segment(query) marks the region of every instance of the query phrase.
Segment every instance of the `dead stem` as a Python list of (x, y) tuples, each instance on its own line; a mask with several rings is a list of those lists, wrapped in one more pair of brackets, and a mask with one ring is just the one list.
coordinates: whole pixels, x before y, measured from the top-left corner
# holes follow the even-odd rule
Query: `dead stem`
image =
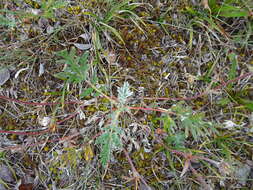
[(124, 148), (123, 150), (124, 154), (126, 157), (131, 167), (133, 174), (133, 175), (135, 179), (136, 180), (140, 179), (142, 183), (146, 186), (147, 189), (151, 189), (144, 179), (138, 172), (135, 167), (128, 153)]
[(213, 89), (208, 90), (196, 95), (189, 97), (170, 98), (162, 97), (155, 97), (157, 98), (149, 97), (145, 97), (142, 99), (151, 100), (170, 100), (174, 101), (189, 100), (193, 100), (203, 96), (210, 93), (211, 92), (219, 90), (225, 87), (229, 84), (245, 78), (253, 75), (253, 73), (251, 72), (247, 72), (249, 73), (246, 73), (234, 79), (230, 80), (229, 80), (226, 82), (224, 82)]

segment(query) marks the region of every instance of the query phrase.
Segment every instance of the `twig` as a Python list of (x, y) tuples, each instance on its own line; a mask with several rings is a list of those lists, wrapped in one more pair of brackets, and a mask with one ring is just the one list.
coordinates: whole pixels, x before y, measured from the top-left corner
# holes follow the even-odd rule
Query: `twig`
[[(5, 100), (23, 104), (40, 106), (51, 105), (61, 104), (61, 102), (47, 102), (39, 103), (23, 101), (7, 97), (0, 95), (0, 99), (4, 99)], [(19, 135), (38, 135), (43, 134), (49, 131), (50, 131), (50, 129), (46, 129), (42, 131), (31, 132), (23, 131), (10, 131), (0, 130), (0, 133), (14, 134)], [(202, 96), (209, 93), (209, 90), (191, 97), (173, 98), (154, 98), (146, 97), (143, 99), (147, 99), (166, 100), (192, 100)], [(248, 72), (236, 78), (223, 83), (220, 85), (211, 90), (212, 91), (218, 90), (224, 87), (233, 82), (235, 82), (239, 80), (253, 75), (253, 72)], [(138, 107), (127, 107), (130, 109), (146, 110), (163, 112), (167, 113), (174, 114), (176, 114), (163, 109), (150, 108)], [(90, 85), (98, 91), (105, 97), (110, 100), (115, 104), (117, 103), (117, 100), (115, 100), (115, 97), (109, 97), (97, 89), (94, 85), (90, 84), (88, 85)], [(77, 111), (61, 121), (57, 122), (58, 125), (74, 117), (79, 113)], [(67, 101), (69, 102), (65, 102), (65, 104), (72, 104), (83, 103), (80, 101)]]
[(133, 173), (134, 177), (136, 177), (140, 179), (145, 186), (149, 189), (151, 189), (144, 179), (138, 172), (135, 167), (129, 155), (125, 149), (123, 149), (123, 151), (131, 167), (131, 169)]
[(170, 149), (167, 145), (165, 145), (159, 137), (156, 137), (161, 144), (169, 151), (178, 155), (182, 156), (186, 159), (185, 164), (186, 162), (185, 167), (182, 173), (184, 174), (187, 170), (189, 168), (194, 175), (195, 175), (197, 179), (200, 183), (203, 186), (204, 190), (208, 190), (212, 189), (210, 187), (205, 181), (203, 177), (204, 176), (199, 175), (197, 171), (192, 167), (191, 162), (193, 161), (200, 160), (204, 160), (209, 162), (213, 164), (217, 167), (219, 166), (219, 163), (215, 161), (208, 158), (206, 158), (202, 156), (197, 156), (190, 154), (192, 153), (187, 153), (181, 152), (177, 150)]
[(3, 134), (9, 134), (22, 135), (26, 135), (30, 136), (35, 135), (39, 135), (44, 134), (50, 131), (50, 128), (48, 128), (38, 131), (12, 131), (0, 130), (0, 133)]
[(154, 111), (167, 113), (171, 114), (176, 115), (175, 113), (167, 110), (166, 109), (156, 108), (141, 107), (127, 107), (128, 109), (137, 110), (141, 110)]
[[(50, 126), (49, 128), (41, 129), (40, 129), (37, 131), (12, 131), (0, 130), (0, 134), (9, 134), (22, 135), (26, 135), (30, 136), (35, 135), (41, 135), (46, 133), (50, 131), (51, 130)], [(79, 113), (77, 112), (74, 113), (64, 119), (60, 121), (56, 122), (56, 125), (59, 125), (68, 120), (72, 118)]]
[[(54, 105), (61, 104), (61, 102), (42, 102), (44, 103), (32, 102), (24, 101), (15, 99), (0, 95), (0, 99), (4, 99), (5, 100), (14, 102), (22, 104), (39, 106)], [(155, 99), (158, 100), (191, 100), (200, 97), (209, 93), (209, 91), (206, 91), (204, 92), (191, 97), (185, 97), (173, 98), (157, 97), (159, 98), (144, 97), (144, 99), (151, 100)], [(222, 88), (226, 86), (231, 83), (235, 82), (239, 80), (253, 75), (253, 72), (248, 72), (236, 78), (223, 83), (211, 90), (217, 90)], [(98, 92), (102, 94), (102, 96), (103, 96), (115, 104), (119, 101), (115, 100), (115, 97), (110, 97), (106, 95), (92, 84), (88, 82), (87, 83)], [(68, 101), (63, 103), (67, 104), (79, 104), (84, 103), (81, 101)]]
[[(40, 102), (42, 103), (36, 102), (31, 102), (19, 100), (17, 99), (11, 98), (4, 96), (0, 95), (0, 99), (1, 99), (13, 102), (27, 105), (40, 106), (54, 105), (61, 104), (61, 102)], [(64, 102), (64, 104), (80, 104), (84, 102), (81, 101), (66, 101), (68, 102)]]
[(191, 165), (191, 163), (189, 167), (192, 172), (203, 187), (204, 189), (205, 190), (210, 190), (211, 188), (205, 181), (203, 177), (199, 174), (198, 173)]
[(228, 80), (228, 81), (221, 84), (214, 88), (215, 89), (208, 90), (194, 96), (188, 97), (180, 97), (176, 98), (170, 97), (172, 98), (160, 97), (153, 98), (151, 97), (145, 97), (142, 99), (151, 100), (170, 100), (174, 101), (187, 100), (193, 100), (203, 96), (207, 94), (211, 91), (211, 92), (214, 91), (221, 89), (225, 87), (229, 84), (237, 81), (242, 79), (253, 75), (253, 72), (249, 72), (247, 73), (246, 73), (240, 76), (235, 78), (236, 79)]
[[(44, 134), (50, 131), (50, 128), (45, 128), (47, 129), (42, 129), (41, 131), (41, 129), (38, 131), (12, 131), (0, 130), (0, 135), (1, 133), (4, 134), (4, 133), (7, 134), (23, 135), (33, 136), (31, 135), (39, 135)], [(59, 125), (70, 119), (74, 117), (78, 114), (78, 111), (74, 113), (65, 118), (64, 119), (57, 122), (56, 121), (56, 125)], [(82, 108), (86, 105), (82, 105), (82, 106), (79, 107)]]
[[(40, 141), (38, 142), (25, 145), (21, 145), (11, 146), (3, 148), (0, 148), (0, 150), (10, 150), (23, 149), (28, 147), (35, 146), (42, 144), (44, 144), (45, 143), (44, 139), (43, 141)], [(66, 141), (71, 139), (80, 135), (80, 132), (76, 132), (78, 133), (73, 133), (75, 134), (71, 135), (64, 137), (59, 138), (50, 140), (47, 141), (47, 143), (51, 143), (55, 142), (62, 143)]]

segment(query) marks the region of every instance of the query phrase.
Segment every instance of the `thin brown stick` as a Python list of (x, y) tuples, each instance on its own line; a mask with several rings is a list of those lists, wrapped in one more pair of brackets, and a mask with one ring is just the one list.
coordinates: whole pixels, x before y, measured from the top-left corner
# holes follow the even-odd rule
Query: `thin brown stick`
[[(1, 133), (4, 134), (9, 134), (22, 135), (26, 135), (30, 136), (35, 135), (39, 135), (44, 134), (50, 131), (50, 128), (47, 128), (42, 130), (38, 129), (38, 131), (12, 131), (0, 130), (0, 135)], [(70, 119), (74, 117), (79, 113), (77, 112), (76, 112), (72, 114), (62, 120), (56, 122), (56, 125), (59, 125)], [(82, 108), (85, 106), (83, 105), (81, 106), (79, 107)]]
[[(0, 134), (8, 134), (23, 135), (33, 136), (34, 135), (41, 135), (46, 133), (50, 131), (50, 128), (47, 128), (42, 130), (38, 129), (38, 131), (12, 131), (0, 130)], [(60, 121), (56, 122), (56, 125), (59, 125), (68, 120), (72, 118), (78, 114), (78, 112), (76, 112), (72, 114), (64, 119)]]
[(141, 107), (129, 107), (131, 106), (127, 107), (128, 109), (135, 110), (141, 110), (154, 111), (166, 113), (174, 115), (177, 115), (175, 113), (164, 109), (156, 108)]
[[(23, 104), (40, 106), (51, 105), (61, 104), (61, 102), (47, 102), (39, 103), (23, 101), (7, 97), (0, 95), (0, 99), (4, 99), (5, 100)], [(49, 131), (51, 129), (45, 129), (45, 130), (33, 132), (21, 131), (10, 131), (0, 130), (0, 133), (12, 134), (21, 135), (38, 135), (43, 134)], [(248, 72), (236, 78), (223, 83), (220, 85), (210, 90), (213, 91), (218, 90), (226, 86), (231, 83), (235, 82), (239, 80), (253, 75), (253, 72)], [(191, 97), (173, 98), (153, 98), (145, 97), (144, 99), (166, 100), (192, 100), (202, 96), (209, 93), (209, 91), (206, 91), (204, 92)], [(150, 108), (138, 107), (127, 107), (130, 109), (137, 109), (146, 110), (163, 112), (167, 112), (168, 114), (168, 111), (161, 109)], [(58, 125), (72, 118), (78, 114), (78, 112), (75, 112), (66, 118), (61, 121), (57, 122)], [(65, 104), (72, 104), (83, 103), (80, 101), (67, 101), (69, 102), (65, 102)], [(170, 114), (175, 114), (172, 112), (170, 112)], [(112, 98), (115, 99), (115, 97)]]
[(203, 96), (210, 93), (210, 92), (214, 91), (219, 90), (225, 87), (229, 84), (237, 81), (242, 79), (253, 75), (253, 72), (250, 72), (246, 73), (238, 77), (237, 77), (234, 79), (229, 80), (219, 85), (213, 89), (208, 90), (198, 94), (194, 96), (188, 97), (179, 97), (175, 98), (171, 97), (172, 98), (168, 97), (170, 98), (162, 97), (155, 97), (157, 98), (149, 97), (145, 97), (142, 99), (151, 100), (167, 100), (176, 101), (189, 100), (193, 100)]
[[(24, 149), (28, 147), (35, 146), (37, 146), (45, 143), (44, 139), (43, 141), (40, 141), (38, 142), (25, 145), (19, 145), (6, 147), (4, 148), (0, 148), (0, 150), (11, 150)], [(62, 143), (75, 137), (79, 136), (81, 134), (78, 132), (76, 133), (75, 133), (72, 135), (67, 136), (59, 138), (46, 141), (46, 143), (51, 143), (55, 142)]]
[(47, 129), (36, 131), (12, 131), (0, 130), (0, 133), (3, 134), (9, 134), (22, 135), (26, 135), (30, 136), (35, 135), (39, 135), (44, 134), (50, 131), (50, 130), (49, 128), (45, 128)]
[(123, 151), (131, 167), (132, 173), (133, 171), (134, 177), (135, 177), (139, 178), (144, 185), (149, 189), (151, 189), (144, 179), (138, 172), (135, 167), (128, 153), (124, 148)]
[(198, 173), (191, 165), (189, 167), (192, 172), (197, 179), (200, 183), (204, 189), (202, 190), (210, 190), (211, 188), (205, 181), (203, 177), (204, 176), (202, 176), (199, 174)]
[[(61, 102), (42, 102), (44, 103), (32, 102), (24, 101), (15, 99), (0, 95), (0, 99), (4, 99), (5, 100), (14, 102), (22, 104), (38, 106), (54, 105), (61, 104)], [(198, 98), (209, 93), (209, 91), (206, 91), (204, 92), (191, 97), (186, 97), (172, 98), (168, 98), (162, 97), (158, 98), (144, 97), (144, 99), (148, 99), (153, 100), (153, 99), (160, 100), (190, 100)], [(253, 72), (248, 72), (234, 79), (229, 80), (226, 82), (225, 82), (211, 90), (217, 90), (221, 89), (231, 83), (235, 82), (239, 80), (253, 75)], [(68, 101), (63, 103), (67, 104), (79, 104), (83, 102), (81, 101)], [(116, 101), (115, 98), (116, 97), (109, 97), (103, 94), (103, 96), (107, 97), (109, 100)]]
[[(3, 99), (4, 100), (13, 102), (27, 105), (40, 106), (54, 105), (61, 104), (61, 102), (44, 102), (38, 103), (40, 102), (34, 102), (24, 101), (12, 98), (11, 98), (4, 96), (0, 95), (0, 99)], [(64, 102), (64, 104), (79, 104), (84, 102), (78, 101), (66, 101), (68, 102)]]

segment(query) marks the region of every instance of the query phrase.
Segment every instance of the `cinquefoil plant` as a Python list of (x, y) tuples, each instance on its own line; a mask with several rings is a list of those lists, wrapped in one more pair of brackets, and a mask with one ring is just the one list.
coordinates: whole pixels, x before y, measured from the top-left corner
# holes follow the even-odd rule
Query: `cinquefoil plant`
[(100, 156), (102, 165), (105, 167), (108, 162), (111, 158), (111, 153), (115, 150), (119, 150), (122, 148), (122, 144), (121, 139), (120, 137), (123, 131), (120, 127), (119, 118), (120, 114), (124, 111), (128, 111), (126, 105), (128, 97), (130, 97), (133, 93), (130, 89), (130, 85), (126, 81), (123, 86), (123, 87), (118, 88), (118, 98), (119, 102), (117, 110), (112, 113), (109, 119), (111, 120), (110, 124), (107, 126), (103, 128), (103, 133), (101, 136), (97, 138), (96, 143), (97, 144), (101, 145), (101, 151)]
[[(211, 122), (204, 121), (204, 116), (206, 116), (202, 113), (194, 113), (192, 109), (190, 107), (186, 106), (185, 106), (183, 102), (180, 102), (172, 106), (171, 110), (175, 113), (177, 114), (177, 116), (174, 120), (168, 116), (166, 116), (162, 118), (164, 125), (165, 130), (169, 133), (168, 134), (172, 136), (179, 133), (178, 131), (184, 132), (177, 136), (181, 138), (178, 138), (182, 140), (185, 138), (191, 137), (196, 141), (209, 137), (213, 134), (217, 134), (218, 132), (215, 127), (215, 124)], [(178, 143), (177, 144), (177, 145), (182, 147), (182, 142)], [(184, 137), (183, 139), (182, 135), (183, 133)]]
[(79, 83), (85, 81), (89, 67), (87, 63), (89, 54), (86, 52), (81, 56), (76, 56), (76, 49), (72, 47), (69, 53), (66, 49), (58, 52), (55, 54), (63, 58), (57, 62), (63, 63), (67, 65), (63, 71), (55, 75), (56, 77), (61, 79), (69, 83)]

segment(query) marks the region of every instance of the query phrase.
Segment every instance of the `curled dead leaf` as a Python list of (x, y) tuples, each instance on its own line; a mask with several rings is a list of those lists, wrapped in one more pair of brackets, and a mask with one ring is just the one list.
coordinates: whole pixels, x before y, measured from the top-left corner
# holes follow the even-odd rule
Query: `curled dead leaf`
[(17, 188), (20, 190), (33, 190), (33, 184), (29, 183), (30, 184), (22, 184)]

